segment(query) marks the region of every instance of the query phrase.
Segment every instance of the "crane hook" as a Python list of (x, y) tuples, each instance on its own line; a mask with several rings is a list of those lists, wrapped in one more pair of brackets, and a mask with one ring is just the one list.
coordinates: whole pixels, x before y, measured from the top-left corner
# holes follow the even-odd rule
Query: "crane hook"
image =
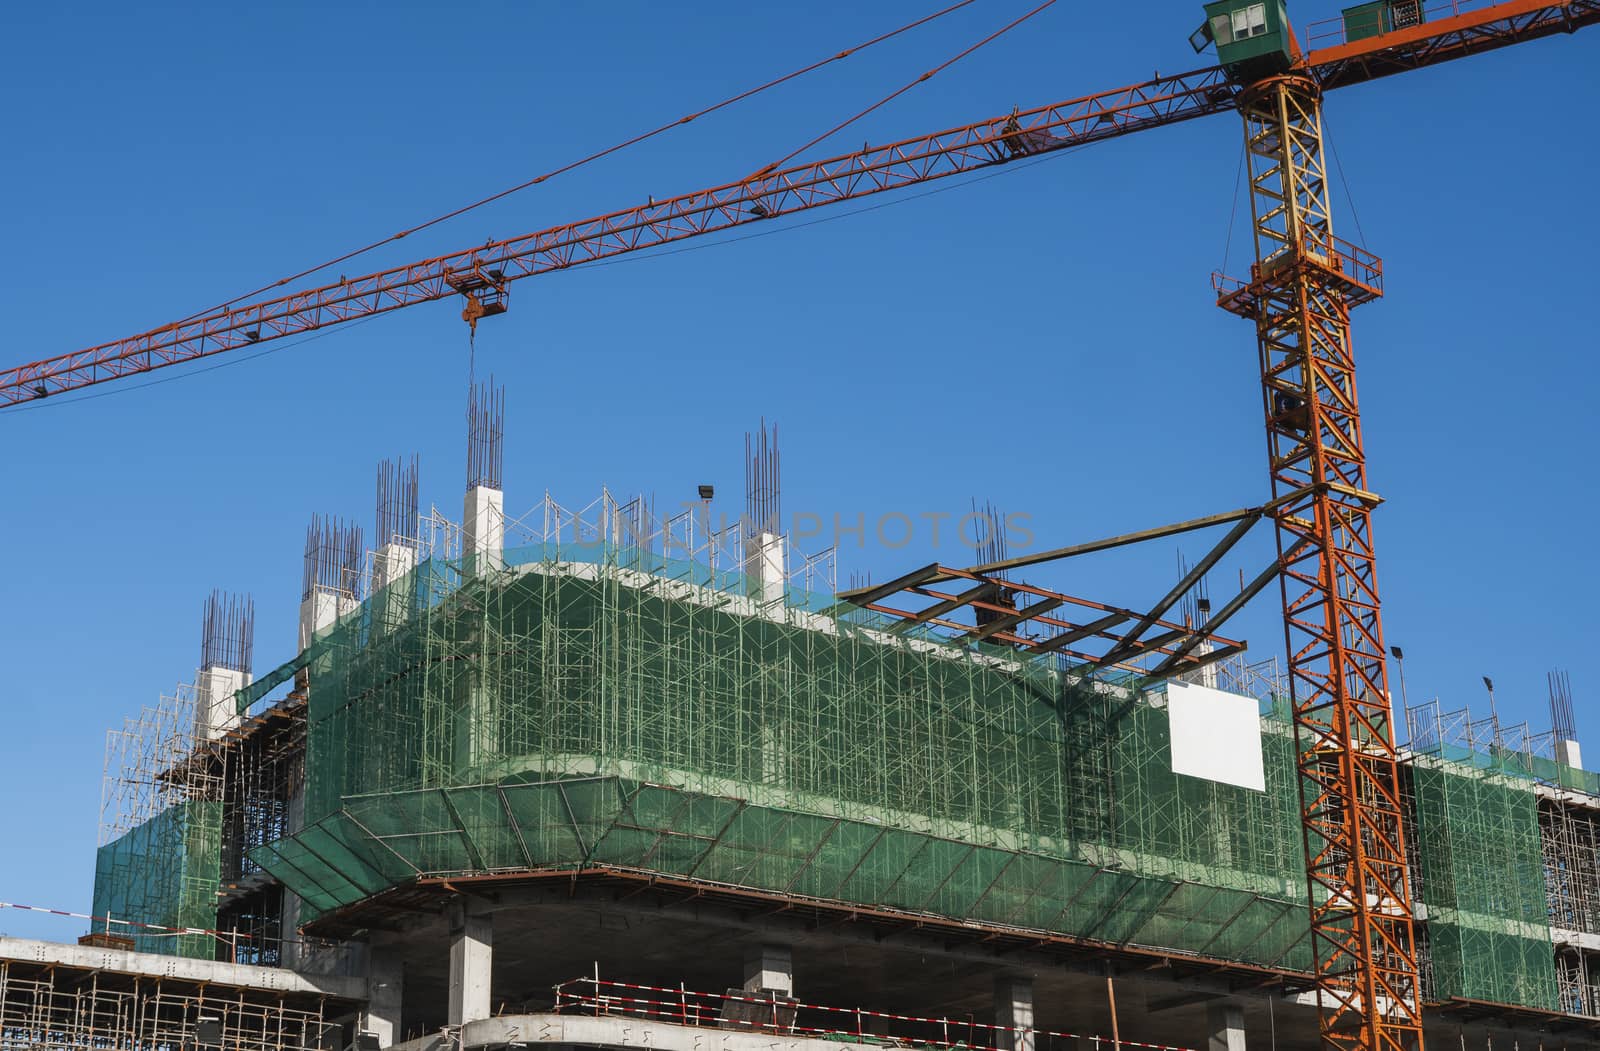
[(482, 299), (472, 293), (464, 293), (467, 303), (461, 312), (462, 319), (468, 323), (471, 336), (475, 338), (476, 329), (479, 319), (487, 315), (488, 311)]
[(478, 319), (503, 313), (508, 309), (506, 282), (503, 269), (483, 269), (481, 265), (474, 265), (472, 270), (455, 274), (447, 274), (446, 282), (467, 300), (461, 314), (475, 336)]

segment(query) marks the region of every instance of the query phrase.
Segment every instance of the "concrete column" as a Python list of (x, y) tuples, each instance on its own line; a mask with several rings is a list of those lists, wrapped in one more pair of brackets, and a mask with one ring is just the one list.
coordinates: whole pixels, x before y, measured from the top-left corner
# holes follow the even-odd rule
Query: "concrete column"
[(462, 543), (463, 571), (465, 575), (478, 575), (504, 567), (504, 541), (505, 523), (502, 491), (482, 486), (475, 486), (467, 491), (464, 502)]
[(196, 682), (196, 720), (195, 735), (198, 741), (216, 740), (241, 723), (233, 695), (252, 681), (249, 673), (225, 667), (200, 669)]
[(372, 581), (373, 629), (375, 633), (381, 633), (404, 622), (410, 614), (414, 591), (406, 588), (401, 584), (416, 567), (417, 550), (406, 544), (390, 542), (374, 553)]
[(299, 618), (298, 651), (303, 652), (316, 636), (332, 628), (341, 617), (354, 610), (359, 604), (353, 597), (341, 592), (326, 590), (320, 587), (314, 589), (311, 594), (302, 601)]
[[(462, 572), (465, 577), (479, 576), (504, 568), (504, 531), (503, 492), (483, 486), (475, 486), (467, 491), (464, 503), (462, 543)], [(465, 770), (498, 756), (496, 697), (483, 685), (477, 673), (464, 676), (454, 731), (454, 755), (458, 770)]]
[(1212, 1003), (1207, 1009), (1208, 1051), (1246, 1051), (1243, 1011), (1240, 1006), (1227, 1003)]
[[(301, 898), (285, 886), (282, 893), (282, 911), (280, 919), (280, 966), (291, 969), (299, 967), (303, 960), (298, 929)], [(293, 836), (305, 827), (305, 781), (302, 776), (292, 789), (287, 804), (284, 831), (287, 836)]]
[[(298, 621), (297, 652), (303, 652), (317, 636), (331, 629), (341, 617), (357, 607), (358, 603), (348, 594), (315, 586), (310, 594), (302, 600)], [(303, 966), (308, 961), (297, 930), (301, 903), (298, 897), (285, 887), (281, 923), (281, 938), (280, 961), (282, 966), (292, 968)], [(288, 803), (286, 832), (292, 835), (305, 827), (305, 805), (304, 780), (294, 788)], [(309, 668), (300, 674), (307, 675), (305, 682), (309, 683)]]
[(362, 1020), (361, 1030), (376, 1037), (380, 1047), (386, 1048), (395, 1043), (401, 1031), (401, 1013), (403, 998), (403, 963), (400, 954), (391, 946), (374, 943), (369, 948), (368, 1001)]
[(376, 592), (401, 579), (415, 568), (417, 559), (416, 549), (406, 544), (391, 541), (374, 554), (372, 589)]
[(762, 605), (780, 602), (784, 597), (786, 586), (785, 551), (785, 537), (769, 532), (761, 532), (745, 538), (744, 569), (748, 594)]
[(763, 945), (746, 951), (744, 989), (749, 992), (775, 992), (783, 996), (790, 997), (794, 996), (793, 968), (791, 952), (787, 946), (773, 945)]
[(280, 924), (280, 966), (290, 969), (298, 969), (302, 961), (300, 938), (297, 928), (301, 902), (298, 896), (285, 887), (283, 891)]
[(491, 1017), (491, 984), (493, 929), (491, 917), (484, 915), (473, 915), (464, 902), (456, 901), (449, 908), (450, 938), (448, 1024), (454, 1026)]
[(1034, 1003), (1033, 982), (1029, 978), (1001, 976), (996, 979), (995, 988), (996, 1044), (1002, 1051), (1034, 1051), (1036, 1044), (1034, 1029)]
[[(469, 663), (456, 688), (456, 709), (453, 716), (454, 758), (458, 776), (469, 776), (467, 772), (493, 761), (500, 756), (498, 709), (499, 691), (485, 681), (484, 661), (480, 659)], [(484, 652), (492, 652), (495, 646), (492, 621), (487, 615), (480, 618), (480, 644)], [(480, 770), (474, 777), (489, 777)]]
[[(1204, 666), (1190, 677), (1198, 685), (1212, 689), (1220, 689), (1217, 663), (1213, 662)], [(1203, 655), (1211, 653), (1217, 646), (1214, 642), (1207, 640), (1197, 645), (1196, 650), (1197, 655)]]
[(1575, 740), (1558, 740), (1555, 745), (1555, 753), (1557, 761), (1561, 764), (1574, 769), (1582, 769), (1582, 760), (1579, 742)]

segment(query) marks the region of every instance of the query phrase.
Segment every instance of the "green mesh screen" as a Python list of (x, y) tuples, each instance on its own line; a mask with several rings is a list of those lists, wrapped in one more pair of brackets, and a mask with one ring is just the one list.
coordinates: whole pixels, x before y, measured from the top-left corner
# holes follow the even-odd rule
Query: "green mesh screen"
[(863, 820), (786, 810), (614, 777), (413, 791), (351, 798), (345, 809), (296, 835), (255, 852), (262, 864), (303, 892), (310, 907), (321, 912), (358, 901), (377, 890), (421, 876), (470, 872), (561, 870), (595, 866), (686, 878), (777, 894), (855, 903), (1076, 935), (1111, 943), (1184, 948), (1218, 958), (1303, 965), (1304, 914), (1299, 904), (1269, 899), (1252, 892), (1187, 883), (1046, 855), (939, 837)]
[(606, 865), (786, 893), (971, 918), (1303, 970), (1309, 965), (1293, 752), (1281, 719), (1263, 720), (1270, 791), (1258, 793), (1171, 774), (1166, 712), (1120, 686), (1074, 687), (1056, 663), (886, 631), (880, 619), (803, 595), (758, 608), (738, 577), (628, 549), (568, 546), (507, 553), (511, 568), (472, 578), (451, 562), (429, 561), (331, 630), (312, 664), (306, 830), (253, 856), (321, 912), (420, 875)]
[(1556, 1010), (1558, 999), (1548, 919), (1536, 793), (1532, 784), (1500, 773), (1423, 756), (1414, 761), (1413, 770), (1422, 879), (1421, 896), (1428, 906), (1427, 937), (1432, 970), (1432, 997), (1439, 999), (1455, 996)]
[(1478, 751), (1452, 743), (1431, 743), (1427, 749), (1429, 754), (1448, 760), (1453, 763), (1501, 773), (1519, 780), (1535, 780), (1548, 784), (1581, 791), (1592, 796), (1600, 796), (1600, 773), (1569, 766), (1553, 759), (1510, 748), (1492, 748), (1488, 751)]
[[(210, 930), (216, 927), (216, 904), (220, 877), (221, 803), (192, 801), (170, 807), (97, 850), (92, 913), (96, 916), (168, 928)], [(215, 958), (216, 942), (210, 934), (182, 934), (96, 920), (94, 930), (133, 938), (139, 951), (206, 959)]]

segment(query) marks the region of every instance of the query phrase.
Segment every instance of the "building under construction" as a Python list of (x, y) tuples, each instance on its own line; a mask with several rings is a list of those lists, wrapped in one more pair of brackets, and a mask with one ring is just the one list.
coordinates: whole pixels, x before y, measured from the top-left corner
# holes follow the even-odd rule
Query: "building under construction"
[[(579, 509), (545, 498), (514, 518), (503, 502), (500, 393), (474, 388), (462, 515), (420, 510), (416, 461), (380, 466), (374, 542), (354, 523), (317, 517), (307, 532), (296, 656), (255, 678), (253, 604), (219, 592), (206, 603), (198, 674), (111, 736), (91, 931), (77, 947), (0, 940), (0, 1048), (315, 1049), (578, 1047), (817, 1051), (838, 1043), (1020, 1051), (1092, 1045), (1243, 1051), (1248, 1043), (1361, 1051), (1600, 1044), (1600, 778), (1583, 770), (1567, 681), (1550, 679), (1551, 731), (1509, 726), (1458, 707), (1404, 704), (1407, 747), (1398, 748), (1373, 541), (1349, 314), (1383, 295), (1383, 261), (1334, 234), (1321, 113), (1324, 92), (1600, 23), (1598, 0), (1380, 0), (1295, 34), (1284, 3), (1215, 0), (1189, 42), (1218, 64), (825, 159), (774, 162), (735, 182), (297, 292), (284, 280), (169, 326), (0, 372), (0, 407), (453, 296), (470, 326), (506, 312), (511, 281), (1228, 110), (1241, 115), (1255, 261), (1246, 280), (1212, 275), (1217, 306), (1254, 323), (1272, 487), (1265, 505), (1011, 558), (994, 514), (978, 563), (910, 566), (892, 580), (839, 589), (829, 552), (806, 556), (783, 528), (774, 433), (748, 443), (744, 515), (712, 525), (713, 487), (678, 515), (608, 494)], [(1050, 562), (1227, 527), (1154, 603), (1085, 598), (1039, 583)], [(1272, 583), (1283, 596), (1286, 667), (1250, 662), (1226, 622)], [(1214, 609), (1206, 575), (1259, 524), (1274, 532), (1274, 558)]]
[[(253, 680), (250, 602), (219, 594), (206, 602), (199, 675), (112, 736), (91, 940), (131, 950), (357, 983), (303, 1047), (429, 1043), (673, 1043), (680, 1029), (716, 1028), (722, 1042), (823, 1039), (1015, 1049), (1069, 1040), (1238, 1049), (1245, 1038), (1311, 1047), (1317, 1040), (1294, 729), (1275, 661), (1248, 664), (1237, 643), (1193, 626), (1210, 612), (1199, 563), (1159, 607), (1140, 612), (1028, 585), (1016, 571), (925, 567), (889, 583), (837, 591), (831, 551), (807, 558), (782, 534), (775, 431), (749, 443), (744, 514), (711, 528), (710, 502), (662, 517), (643, 498), (568, 509), (547, 496), (518, 518), (502, 510), (498, 396), (479, 394), (462, 520), (419, 509), (416, 461), (379, 467), (374, 545), (353, 524), (318, 518), (307, 532), (297, 657)], [(1408, 805), (1428, 1026), (1453, 1045), (1600, 1043), (1600, 776), (1582, 770), (1566, 683), (1552, 679), (1553, 730), (1540, 734), (1428, 703), (1411, 707), (1402, 780)], [(1243, 712), (1244, 732), (1218, 738), (1214, 726)], [(998, 538), (979, 554), (990, 564), (1048, 559), (1007, 560)]]

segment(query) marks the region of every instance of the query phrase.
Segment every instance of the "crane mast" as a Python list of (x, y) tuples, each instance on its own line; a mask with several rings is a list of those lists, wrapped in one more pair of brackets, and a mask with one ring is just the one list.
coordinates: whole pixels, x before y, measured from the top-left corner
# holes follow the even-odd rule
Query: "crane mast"
[(1420, 988), (1396, 754), (1392, 730), (1371, 521), (1377, 498), (1368, 490), (1349, 320), (1351, 308), (1381, 295), (1381, 262), (1334, 236), (1323, 150), (1320, 87), (1301, 72), (1263, 78), (1245, 88), (1238, 100), (1246, 137), (1256, 258), (1248, 285), (1220, 284), (1219, 305), (1256, 323), (1299, 773), (1312, 938), (1323, 1046), (1342, 1051), (1420, 1051), (1422, 1043)]

